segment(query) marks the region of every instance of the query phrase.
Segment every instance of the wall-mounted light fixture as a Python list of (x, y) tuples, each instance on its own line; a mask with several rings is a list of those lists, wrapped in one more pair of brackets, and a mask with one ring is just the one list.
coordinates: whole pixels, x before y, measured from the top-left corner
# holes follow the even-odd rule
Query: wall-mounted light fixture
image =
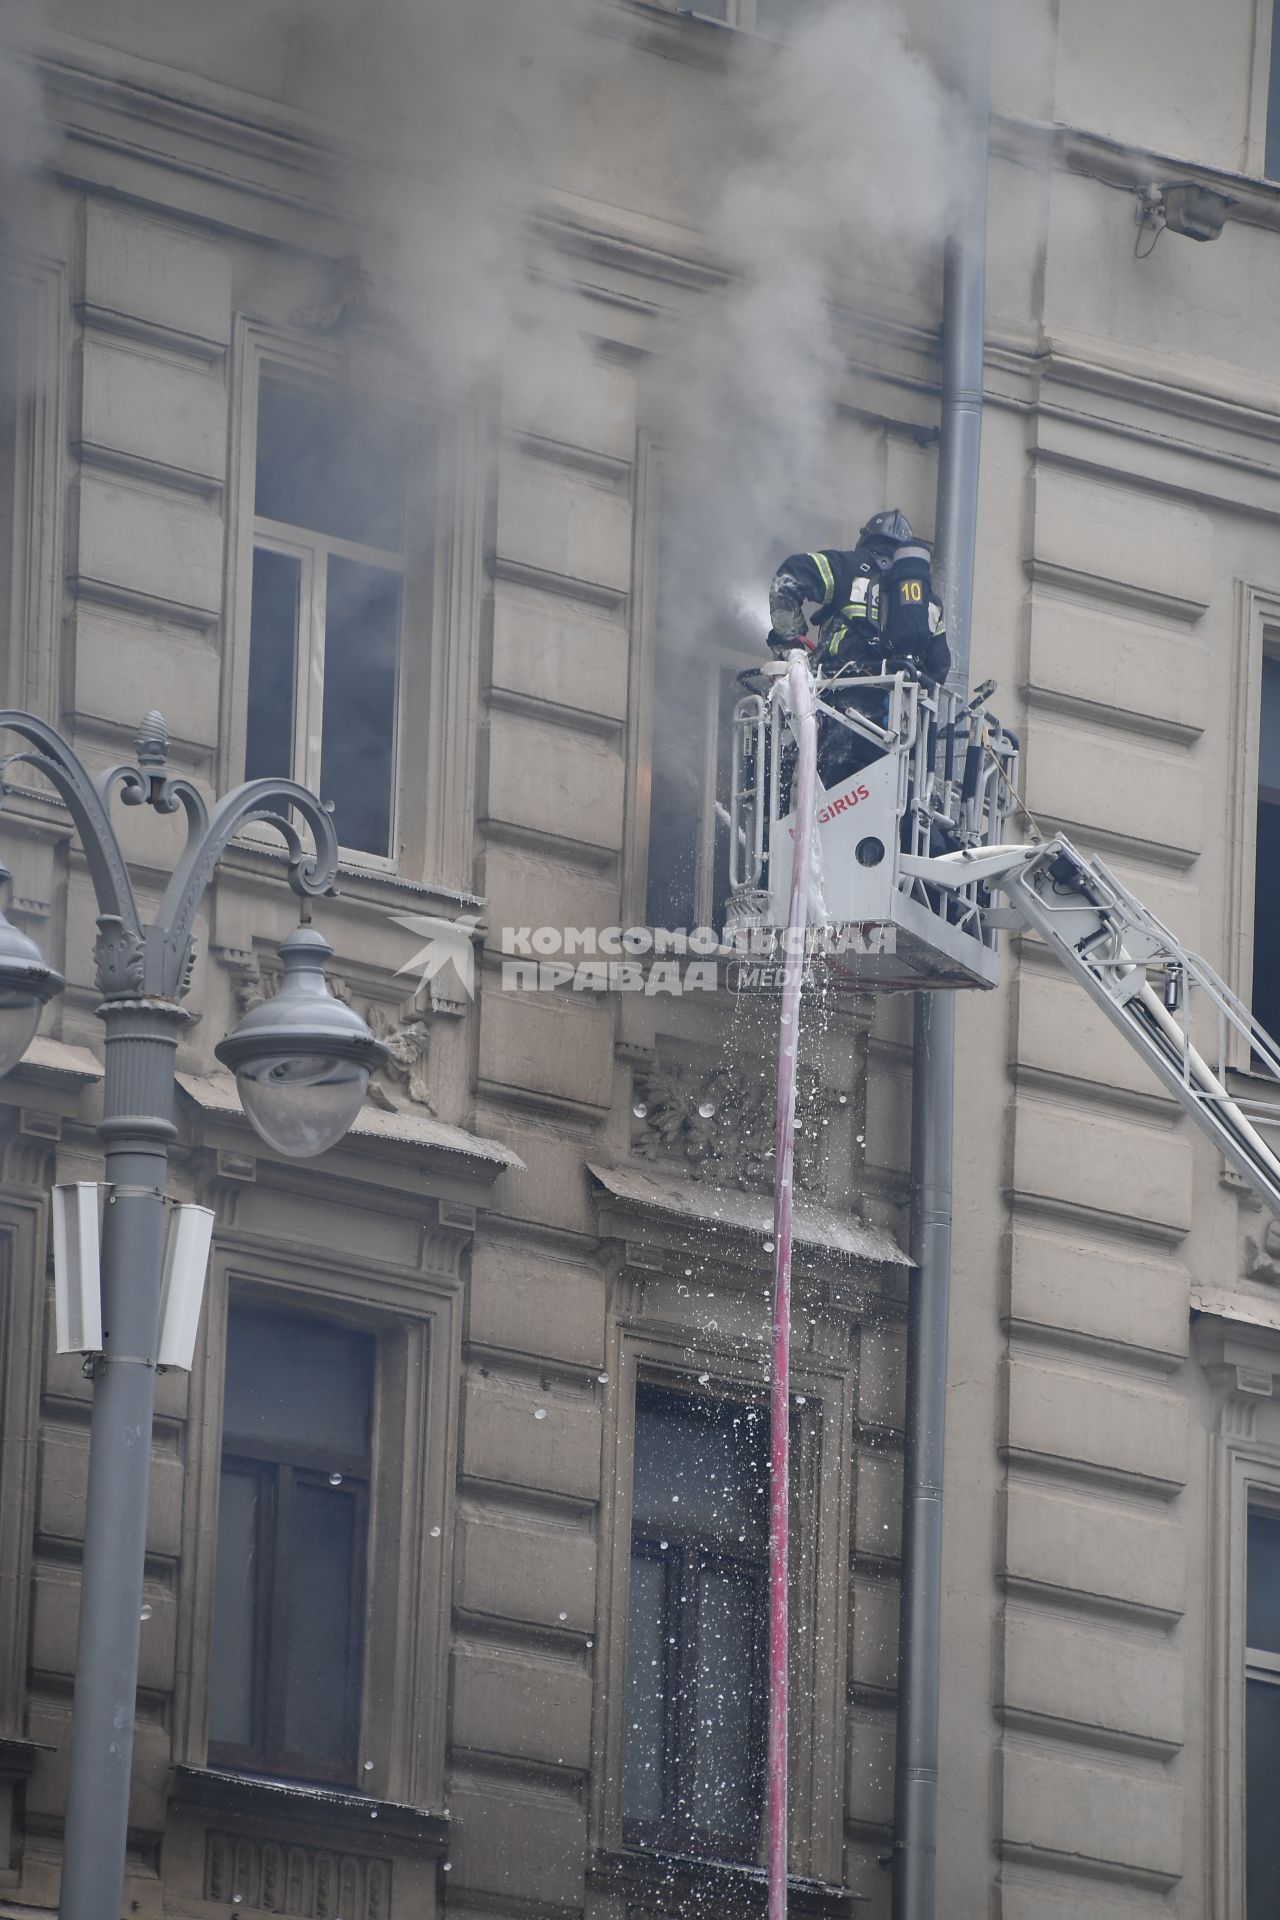
[[(1193, 180), (1151, 184), (1139, 190), (1135, 221), (1140, 230), (1135, 249), (1138, 258), (1147, 258), (1164, 230), (1203, 242), (1215, 239), (1221, 233), (1229, 210), (1236, 202), (1233, 197)], [(1151, 235), (1149, 246), (1142, 247), (1142, 233)]]

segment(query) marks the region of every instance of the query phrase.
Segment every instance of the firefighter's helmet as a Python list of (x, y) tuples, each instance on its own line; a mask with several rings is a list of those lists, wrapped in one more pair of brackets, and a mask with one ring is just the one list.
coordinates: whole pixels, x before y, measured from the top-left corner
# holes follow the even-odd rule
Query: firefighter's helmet
[(890, 509), (875, 514), (861, 529), (858, 536), (858, 546), (871, 545), (886, 548), (895, 548), (900, 545), (914, 540), (915, 536), (908, 520), (900, 509)]

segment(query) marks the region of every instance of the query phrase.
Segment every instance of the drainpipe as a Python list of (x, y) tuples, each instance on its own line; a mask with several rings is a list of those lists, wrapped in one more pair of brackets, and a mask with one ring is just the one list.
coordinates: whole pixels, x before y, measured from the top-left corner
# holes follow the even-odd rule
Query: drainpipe
[[(892, 1920), (935, 1920), (944, 1439), (950, 1282), (955, 993), (939, 991), (916, 994), (914, 1012), (911, 1253), (917, 1269), (911, 1278), (907, 1322), (906, 1429), (894, 1828)], [(942, 397), (934, 567), (946, 605), (954, 688), (967, 690), (977, 512), (982, 409), (990, 50), (990, 0), (971, 8), (962, 90), (970, 117), (970, 163), (945, 258), (942, 336)]]

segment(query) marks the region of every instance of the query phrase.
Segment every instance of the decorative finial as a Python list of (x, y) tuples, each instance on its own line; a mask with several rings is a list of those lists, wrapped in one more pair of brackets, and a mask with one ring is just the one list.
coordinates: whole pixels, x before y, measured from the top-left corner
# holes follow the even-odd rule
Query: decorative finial
[(139, 765), (150, 772), (163, 772), (167, 765), (169, 745), (169, 736), (163, 716), (157, 711), (151, 710), (143, 718), (136, 739), (136, 745)]

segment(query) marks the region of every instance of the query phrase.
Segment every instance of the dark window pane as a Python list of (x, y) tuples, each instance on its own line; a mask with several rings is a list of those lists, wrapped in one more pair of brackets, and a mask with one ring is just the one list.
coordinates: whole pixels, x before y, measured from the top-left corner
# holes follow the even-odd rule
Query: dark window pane
[(1280, 1798), (1280, 1687), (1261, 1681), (1250, 1681), (1246, 1689), (1246, 1920), (1273, 1920), (1280, 1911), (1280, 1817), (1276, 1814)]
[(647, 920), (651, 926), (686, 930), (695, 924), (696, 847), (701, 824), (709, 745), (705, 737), (706, 662), (691, 646), (663, 648), (657, 655), (652, 750), (650, 773)]
[(258, 1619), (260, 1512), (263, 1484), (260, 1475), (224, 1468), (221, 1475), (210, 1672), (209, 1741), (245, 1747), (253, 1745)]
[(650, 1532), (669, 1527), (734, 1544), (762, 1547), (767, 1535), (768, 1499), (768, 1420), (765, 1412), (718, 1400), (707, 1401), (641, 1386), (638, 1392), (635, 1455), (634, 1526)]
[(624, 1811), (627, 1819), (659, 1821), (663, 1808), (664, 1723), (666, 1706), (664, 1633), (666, 1570), (663, 1560), (635, 1555), (631, 1561), (628, 1621), (627, 1688), (627, 1722), (624, 1779)]
[(395, 740), (401, 580), (398, 573), (332, 556), (328, 565), (320, 787), (322, 798), (333, 803), (339, 842), (347, 848), (380, 855), (389, 854)]
[(314, 1455), (330, 1448), (344, 1456), (366, 1456), (369, 1452), (374, 1344), (372, 1338), (337, 1326), (234, 1308), (229, 1316), (223, 1427), (229, 1439), (248, 1440)]
[(340, 1488), (299, 1480), (295, 1489), (292, 1561), (291, 1625), (286, 1654), (284, 1751), (319, 1765), (339, 1767), (355, 1760), (350, 1748), (359, 1678), (355, 1672), (352, 1627), (356, 1558), (364, 1543), (359, 1538), (357, 1499)]
[(1266, 131), (1265, 170), (1267, 177), (1273, 179), (1280, 178), (1280, 14), (1273, 13)]
[(259, 394), (255, 513), (300, 528), (394, 551), (402, 547), (409, 428), (404, 421), (372, 408), (360, 398), (264, 380)]
[(1252, 1010), (1256, 1019), (1273, 1036), (1280, 1035), (1280, 805), (1259, 804), (1257, 815)]
[(1259, 735), (1258, 806), (1257, 816), (1252, 1011), (1262, 1026), (1274, 1035), (1280, 1032), (1280, 660), (1265, 657), (1262, 670)]
[(245, 778), (294, 775), (293, 746), (295, 669), (300, 591), (301, 563), (297, 558), (261, 548), (254, 551), (253, 566)]
[[(1254, 1510), (1248, 1516), (1247, 1555), (1247, 1615), (1246, 1642), (1249, 1647), (1261, 1651), (1280, 1654), (1280, 1515)], [(1276, 1788), (1280, 1792), (1280, 1776)]]
[(756, 1765), (755, 1663), (760, 1629), (756, 1584), (749, 1577), (703, 1568), (699, 1580), (696, 1687), (696, 1757), (692, 1798), (694, 1824), (704, 1832), (749, 1847), (755, 1839), (760, 1816), (760, 1784)]

